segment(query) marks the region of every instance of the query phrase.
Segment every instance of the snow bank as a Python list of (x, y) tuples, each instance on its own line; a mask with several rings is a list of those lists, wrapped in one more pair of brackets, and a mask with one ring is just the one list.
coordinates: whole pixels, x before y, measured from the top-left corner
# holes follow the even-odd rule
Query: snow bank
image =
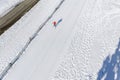
[(6, 14), (11, 10), (17, 5), (21, 2), (25, 0), (0, 0), (0, 17), (4, 16)]

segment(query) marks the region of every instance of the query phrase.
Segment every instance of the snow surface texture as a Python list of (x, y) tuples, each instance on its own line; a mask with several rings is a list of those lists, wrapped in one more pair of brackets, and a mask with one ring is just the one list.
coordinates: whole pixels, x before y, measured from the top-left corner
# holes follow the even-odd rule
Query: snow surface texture
[[(38, 35), (32, 42), (24, 53), (24, 54), (8, 73), (3, 80), (97, 80), (105, 80), (103, 79), (110, 80), (119, 80), (119, 66), (118, 66), (120, 58), (119, 57), (119, 49), (120, 43), (119, 45), (120, 31), (120, 1), (118, 0), (65, 0), (64, 4), (63, 4), (57, 12), (52, 18), (44, 27), (39, 33)], [(46, 18), (45, 16), (50, 14), (53, 10), (52, 9), (60, 2), (56, 0), (50, 0), (50, 2), (47, 0), (41, 0), (41, 2), (37, 4), (37, 6), (32, 9), (31, 14), (30, 13), (25, 16), (16, 24), (9, 30), (0, 37), (0, 52), (2, 56), (0, 60), (2, 66), (9, 63), (13, 58), (21, 49), (25, 43), (29, 38), (36, 30), (42, 21), (43, 22)], [(61, 19), (62, 18), (63, 19), (61, 23), (55, 28), (52, 24), (53, 21)], [(34, 23), (30, 23), (28, 22), (32, 22), (33, 19)], [(15, 35), (15, 39), (11, 38), (12, 37), (14, 37)], [(42, 17), (43, 15), (44, 13), (44, 17)], [(11, 46), (10, 44), (12, 44), (12, 48)], [(26, 25), (23, 27), (21, 26)], [(46, 7), (45, 9), (43, 8)], [(48, 10), (47, 12), (45, 11)], [(29, 31), (28, 29), (29, 26)]]
[[(71, 37), (71, 42), (69, 45), (67, 51), (66, 49), (66, 54), (62, 59), (61, 57), (61, 61), (56, 71), (52, 80), (119, 80), (120, 78), (119, 64), (120, 64), (119, 59), (120, 61), (120, 52), (115, 53), (117, 52), (114, 50), (118, 47), (119, 50), (120, 48), (116, 45), (118, 45), (120, 36), (120, 1), (118, 0), (87, 0), (83, 10), (78, 19), (73, 32), (74, 34), (72, 38)], [(108, 62), (108, 64), (103, 63), (103, 61), (106, 62)], [(111, 62), (109, 64), (110, 59), (111, 57)], [(108, 66), (110, 65), (116, 65), (114, 66)], [(117, 54), (117, 55), (115, 58), (114, 56)], [(110, 55), (112, 55), (112, 57), (109, 56)], [(109, 59), (105, 59), (108, 58), (109, 57)], [(101, 70), (101, 71), (98, 70), (102, 69)], [(107, 77), (104, 76), (107, 75)], [(102, 67), (103, 64), (103, 68)], [(98, 73), (99, 71), (99, 75)]]
[[(15, 58), (25, 45), (27, 42), (37, 30), (49, 16), (53, 12), (56, 7), (60, 2), (60, 0), (53, 1), (41, 0), (43, 1), (37, 2), (39, 3), (35, 6), (24, 16), (14, 25), (7, 31), (3, 34), (0, 37), (0, 73), (4, 70), (7, 65)], [(54, 5), (52, 2), (54, 1)]]
[(6, 14), (11, 10), (17, 5), (21, 2), (25, 0), (0, 0), (0, 17), (4, 16)]

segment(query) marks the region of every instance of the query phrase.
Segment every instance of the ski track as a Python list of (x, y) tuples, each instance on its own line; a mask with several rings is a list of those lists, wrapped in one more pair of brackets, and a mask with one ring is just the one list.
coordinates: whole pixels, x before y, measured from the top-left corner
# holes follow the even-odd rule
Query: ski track
[[(0, 73), (4, 70), (7, 65), (15, 58), (25, 45), (27, 42), (33, 35), (37, 30), (40, 25), (42, 25), (42, 24), (49, 16), (53, 12), (55, 8), (59, 3), (60, 1), (58, 0), (54, 1), (54, 5), (53, 3), (49, 1), (49, 2), (46, 0), (42, 0), (44, 1), (41, 1), (35, 6), (24, 16), (14, 25), (8, 30), (3, 34), (0, 37)], [(42, 17), (37, 17), (36, 14), (39, 16), (40, 16)], [(39, 12), (42, 11), (41, 13)], [(47, 13), (45, 12), (48, 11)], [(33, 27), (30, 27), (31, 26)]]
[[(39, 33), (37, 37), (32, 42), (24, 53), (24, 54), (20, 59), (13, 67), (5, 77), (4, 80), (56, 80), (96, 80), (98, 74), (97, 74), (99, 70), (102, 66), (103, 62), (106, 57), (106, 56), (111, 55), (113, 54), (117, 46), (120, 36), (120, 1), (118, 0), (65, 0), (65, 2), (57, 12), (52, 18), (44, 27)], [(64, 20), (56, 27), (58, 28), (53, 28), (52, 21), (60, 19), (61, 18)], [(5, 62), (3, 66), (9, 62), (10, 58), (6, 58)], [(0, 49), (4, 49), (3, 51), (3, 52), (11, 47), (9, 46), (5, 49), (2, 46)], [(15, 49), (15, 51), (11, 51), (12, 53), (16, 51), (16, 52), (19, 51)], [(4, 59), (6, 57), (1, 57), (1, 61), (0, 62), (2, 62), (2, 58)], [(47, 0), (44, 1), (46, 1), (43, 5), (47, 4)], [(6, 45), (8, 40), (6, 38)], [(30, 24), (29, 26), (35, 26)], [(27, 32), (29, 34), (32, 32)], [(28, 23), (26, 20), (26, 24)], [(27, 41), (28, 39), (24, 40)], [(32, 31), (33, 27), (31, 30)], [(22, 33), (22, 28), (21, 31)], [(24, 37), (20, 38), (21, 39)], [(14, 38), (13, 41), (14, 43)], [(22, 41), (17, 41), (20, 42)]]
[[(78, 15), (81, 10), (82, 6), (82, 4), (80, 8), (76, 8), (80, 5), (78, 0), (72, 1), (74, 0), (67, 0), (62, 7), (58, 10), (56, 14), (40, 32), (33, 42), (31, 43), (25, 52), (22, 58), (17, 62), (6, 76), (4, 79), (5, 80), (10, 79), (8, 80), (18, 79), (27, 80), (25, 79), (33, 80), (33, 79), (37, 80), (42, 79), (42, 80), (46, 80), (52, 71), (55, 64), (57, 60), (55, 59), (59, 58), (61, 51), (65, 48), (62, 46), (66, 45), (66, 41), (67, 41), (69, 36), (71, 35), (71, 30), (75, 27), (73, 26), (68, 26), (70, 25), (74, 25), (73, 21), (75, 22), (77, 18), (78, 17), (74, 15)], [(56, 20), (62, 17), (64, 19), (62, 24), (59, 24), (58, 28), (54, 29), (56, 28), (52, 27), (52, 24), (51, 24), (53, 20)], [(77, 6), (76, 6), (71, 9), (70, 5), (73, 6), (76, 4), (77, 3), (78, 3)], [(16, 74), (16, 77), (14, 77), (14, 70)], [(80, 2), (82, 3), (81, 4), (85, 3), (84, 2), (84, 0)], [(66, 24), (64, 22), (64, 21), (68, 21), (68, 23)], [(24, 71), (23, 70), (25, 71), (24, 74), (20, 74)], [(72, 12), (73, 8), (75, 11), (76, 12)], [(70, 15), (71, 12), (71, 17), (69, 17)], [(65, 13), (63, 16), (63, 12)], [(20, 68), (20, 72), (19, 70), (18, 68)], [(66, 27), (62, 27), (65, 26), (66, 25)], [(27, 74), (28, 72), (29, 74), (29, 75)], [(22, 65), (21, 67), (19, 66)], [(67, 12), (66, 10), (67, 8)], [(63, 23), (64, 25), (62, 25)], [(34, 52), (34, 56), (33, 54)], [(27, 62), (27, 66), (26, 64)], [(32, 48), (33, 47), (35, 48)], [(28, 67), (30, 68), (27, 68)], [(39, 76), (40, 75), (42, 76)]]

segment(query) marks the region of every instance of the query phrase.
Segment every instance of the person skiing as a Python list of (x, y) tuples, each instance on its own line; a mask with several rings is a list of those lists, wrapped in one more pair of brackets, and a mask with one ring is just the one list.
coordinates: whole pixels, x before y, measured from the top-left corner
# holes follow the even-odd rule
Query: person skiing
[(53, 23), (54, 27), (58, 27), (57, 26), (61, 21), (62, 23), (62, 19), (61, 19), (59, 20), (57, 21), (59, 22), (54, 21)]
[(56, 28), (57, 23), (55, 20), (53, 23), (53, 24)]

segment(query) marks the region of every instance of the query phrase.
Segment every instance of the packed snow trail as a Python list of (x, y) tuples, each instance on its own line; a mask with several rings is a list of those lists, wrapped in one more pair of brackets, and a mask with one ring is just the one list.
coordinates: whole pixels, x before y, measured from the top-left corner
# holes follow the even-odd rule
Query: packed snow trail
[(57, 6), (53, 12), (46, 20), (39, 28), (33, 35), (23, 48), (21, 52), (13, 59), (3, 71), (0, 75), (0, 80), (4, 79), (3, 78), (8, 72), (15, 63), (16, 61), (17, 63), (17, 60), (21, 57), (23, 53), (29, 45), (34, 39), (37, 35), (39, 32), (45, 25), (52, 17), (55, 13), (60, 7), (63, 3), (65, 1), (63, 0), (62, 0), (58, 6)]
[[(107, 57), (111, 55), (116, 57), (111, 57), (111, 65), (115, 59), (118, 63), (120, 63), (118, 58), (120, 57), (113, 53), (115, 53), (115, 49), (120, 49), (117, 46), (119, 41), (120, 35), (120, 6), (119, 8), (120, 1), (118, 0), (66, 0), (59, 10), (55, 13), (55, 14), (47, 23), (38, 34), (36, 38), (33, 40), (19, 60), (15, 63), (8, 73), (3, 79), (4, 80), (96, 80), (97, 76), (103, 79), (102, 76), (106, 75), (106, 73), (102, 75), (100, 74), (99, 76), (99, 71), (104, 68), (104, 61), (108, 60)], [(28, 22), (32, 21), (32, 17), (27, 19), (31, 20), (26, 22), (25, 26), (29, 23), (30, 28), (29, 36), (27, 31), (28, 30), (25, 31), (27, 35), (27, 37), (30, 36), (33, 28), (34, 31), (35, 26), (39, 26), (34, 23), (38, 21), (43, 21), (37, 16), (41, 13), (37, 14), (35, 14), (34, 18), (39, 18), (32, 24)], [(54, 21), (59, 21), (62, 17), (62, 22), (59, 23), (56, 28), (54, 27), (53, 22)], [(9, 51), (4, 52), (4, 50), (10, 49), (8, 48), (1, 48), (3, 54)], [(115, 65), (114, 75), (118, 75), (117, 72), (117, 68)], [(24, 39), (20, 38), (22, 33), (16, 38), (18, 38), (26, 41), (28, 39)], [(105, 69), (110, 69), (110, 71), (114, 71), (109, 66), (108, 68), (109, 64)], [(55, 0), (50, 0), (51, 4), (49, 5), (53, 6), (53, 2), (51, 1), (57, 1)], [(45, 13), (44, 10), (40, 12), (43, 13), (47, 15), (45, 10)], [(44, 5), (46, 5), (49, 0), (44, 0), (46, 1)], [(109, 71), (107, 72), (109, 78)], [(15, 49), (17, 52), (19, 49)], [(41, 9), (44, 7), (42, 5)], [(39, 8), (35, 11), (39, 10)], [(22, 26), (23, 24), (20, 26), (23, 28)], [(21, 42), (23, 41), (19, 41), (17, 42)], [(8, 47), (11, 47), (8, 45), (7, 43)], [(9, 56), (8, 54), (5, 55)], [(116, 78), (115, 76), (114, 79)], [(18, 48), (18, 44), (17, 47)]]
[[(2, 73), (9, 64), (10, 63), (13, 61), (18, 54), (19, 53), (20, 53), (25, 46), (26, 44), (35, 33), (41, 26), (39, 25), (43, 25), (44, 22), (48, 19), (55, 9), (60, 3), (60, 0), (55, 0), (55, 1), (53, 0), (49, 1), (47, 0), (43, 0), (39, 2), (27, 13), (15, 24), (8, 30), (3, 34), (0, 37), (0, 74)], [(54, 3), (52, 2), (54, 1)]]
[[(84, 0), (78, 1), (80, 0), (66, 0), (64, 3), (52, 18), (48, 22), (42, 29), (34, 40), (33, 40), (24, 53), (24, 54), (17, 62), (13, 67), (8, 73), (3, 80), (8, 80), (6, 79), (13, 80), (31, 80), (35, 79), (36, 80), (44, 80), (48, 79), (49, 76), (52, 71), (54, 70), (53, 67), (55, 67), (56, 59), (60, 56), (62, 51), (63, 51), (65, 47), (64, 46), (66, 45), (69, 38), (73, 29), (74, 29), (74, 25), (76, 22), (78, 14), (79, 16), (81, 11), (81, 10), (84, 5), (86, 1)], [(58, 19), (63, 18), (63, 21), (57, 25), (59, 27), (55, 28), (52, 24), (52, 21), (55, 20), (60, 20)], [(71, 11), (74, 10), (74, 12)], [(69, 17), (70, 16), (72, 17)]]

